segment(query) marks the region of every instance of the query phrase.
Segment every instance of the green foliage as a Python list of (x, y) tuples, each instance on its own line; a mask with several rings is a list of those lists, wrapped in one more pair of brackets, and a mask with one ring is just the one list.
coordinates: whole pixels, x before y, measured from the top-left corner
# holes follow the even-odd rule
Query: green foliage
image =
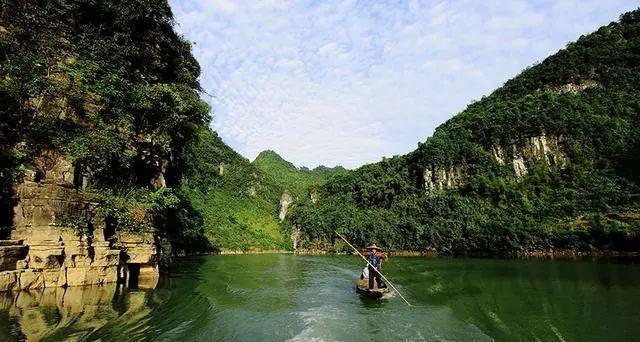
[[(4, 149), (10, 153), (16, 143), (25, 142), (28, 149), (22, 162), (27, 163), (44, 147), (67, 152), (75, 162), (91, 170), (95, 182), (100, 184), (125, 183), (135, 180), (137, 156), (150, 143), (162, 154), (180, 157), (180, 149), (196, 130), (208, 122), (209, 107), (198, 97), (198, 66), (191, 54), (189, 45), (173, 31), (171, 12), (166, 2), (95, 1), (75, 2), (50, 2), (22, 1), (5, 3), (2, 13), (4, 22), (9, 25), (0, 38), (5, 49), (0, 70), (0, 96), (8, 100), (0, 109), (7, 119), (2, 124)], [(138, 183), (144, 183), (144, 179), (137, 179)]]
[[(191, 53), (191, 45), (174, 31), (172, 14), (167, 1), (127, 1), (113, 0), (65, 1), (4, 1), (0, 2), (0, 151), (0, 214), (3, 218), (0, 227), (10, 225), (11, 191), (11, 184), (19, 181), (25, 170), (35, 169), (34, 160), (46, 151), (57, 151), (73, 162), (76, 173), (88, 179), (89, 186), (103, 205), (100, 210), (121, 229), (136, 231), (149, 231), (155, 229), (173, 236), (192, 237), (198, 230), (198, 220), (184, 217), (194, 214), (186, 197), (172, 189), (151, 191), (150, 181), (166, 161), (169, 165), (166, 177), (167, 186), (177, 187), (180, 183), (184, 147), (209, 121), (209, 106), (199, 98), (199, 65)], [(186, 226), (167, 228), (167, 222)]]
[(275, 152), (270, 150), (267, 150), (260, 153), (252, 163), (257, 168), (267, 175), (271, 177), (271, 181), (283, 188), (290, 191), (296, 198), (306, 198), (310, 189), (314, 189), (323, 184), (334, 175), (346, 172), (346, 169), (340, 166), (330, 168), (322, 165), (310, 170), (306, 167), (298, 168), (291, 163), (285, 160)]
[(211, 190), (205, 193), (197, 191), (191, 193), (190, 197), (194, 203), (195, 208), (202, 212), (204, 219), (205, 234), (211, 245), (218, 249), (247, 251), (252, 250), (283, 250), (290, 249), (289, 241), (280, 225), (275, 213), (272, 209), (273, 204), (257, 198), (234, 195), (222, 190)]
[(260, 170), (230, 148), (211, 129), (201, 129), (196, 138), (186, 145), (184, 162), (182, 166), (184, 173), (181, 190), (190, 201), (198, 212), (202, 213), (205, 237), (213, 247), (219, 250), (257, 250), (290, 249), (286, 234), (277, 217), (279, 200), (284, 189), (274, 182)]
[[(640, 25), (637, 19), (639, 10), (622, 15), (620, 23), (613, 23), (577, 41), (539, 64), (529, 68), (487, 97), (483, 98), (436, 129), (435, 133), (410, 154), (389, 159), (334, 177), (321, 188), (320, 201), (299, 203), (292, 211), (291, 222), (303, 231), (303, 242), (309, 245), (320, 243), (330, 247), (335, 239), (333, 231), (337, 229), (359, 245), (375, 242), (391, 248), (417, 250), (434, 249), (446, 254), (503, 254), (559, 248), (577, 250), (638, 250), (640, 243), (638, 232), (640, 204), (634, 194), (640, 193), (640, 148), (640, 49)], [(564, 168), (548, 167), (543, 160), (530, 165), (527, 176), (516, 178), (509, 160), (505, 166), (498, 164), (490, 152), (494, 146), (520, 146), (525, 138), (543, 135), (563, 138), (567, 145), (562, 147), (570, 162)], [(462, 187), (431, 194), (422, 188), (424, 169), (438, 167), (446, 168), (463, 165), (466, 177)], [(614, 215), (626, 216), (627, 220), (602, 219)]]
[(91, 197), (101, 204), (96, 211), (103, 217), (111, 219), (118, 229), (134, 232), (152, 232), (155, 226), (154, 221), (159, 215), (163, 215), (170, 209), (174, 209), (181, 203), (181, 199), (176, 195), (172, 189), (164, 188), (154, 191), (149, 191), (145, 189), (134, 189), (123, 193), (115, 193), (109, 189), (101, 189), (100, 192), (95, 191), (90, 193)]

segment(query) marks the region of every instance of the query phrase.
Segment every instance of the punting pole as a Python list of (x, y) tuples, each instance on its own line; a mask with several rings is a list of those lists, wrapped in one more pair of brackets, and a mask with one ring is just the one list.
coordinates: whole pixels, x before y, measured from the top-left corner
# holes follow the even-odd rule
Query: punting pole
[(399, 295), (408, 306), (412, 306), (411, 305), (405, 298), (397, 289), (382, 273), (382, 272), (375, 270), (375, 267), (368, 261), (366, 257), (361, 254), (353, 245), (348, 242), (348, 240), (336, 231), (334, 232), (351, 247), (360, 257), (371, 267), (377, 272), (381, 275), (381, 276)]

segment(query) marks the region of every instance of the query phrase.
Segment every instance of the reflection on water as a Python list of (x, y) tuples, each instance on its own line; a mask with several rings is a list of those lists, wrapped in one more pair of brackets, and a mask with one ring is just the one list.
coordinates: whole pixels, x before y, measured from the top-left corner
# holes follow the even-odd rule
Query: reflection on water
[(170, 276), (162, 278), (157, 289), (150, 291), (131, 291), (115, 286), (59, 288), (38, 292), (0, 293), (0, 340), (28, 340), (175, 341), (208, 340), (275, 341), (341, 340), (356, 341), (385, 340), (454, 340), (458, 341), (507, 340), (629, 340), (640, 335), (640, 265), (608, 262), (546, 262), (538, 261), (393, 258), (384, 268), (414, 306), (408, 307), (398, 298), (375, 300), (358, 297), (353, 289), (362, 263), (356, 257), (297, 257), (289, 255), (251, 255), (247, 256), (216, 256), (182, 259), (172, 266)]
[(15, 293), (8, 292), (0, 293), (0, 311), (8, 324), (4, 324), (0, 333), (0, 340), (79, 340), (87, 337), (107, 325), (127, 317), (135, 320), (148, 315), (150, 309), (145, 305), (147, 292), (125, 292), (114, 284), (102, 286), (86, 287), (52, 288), (39, 291), (23, 291)]

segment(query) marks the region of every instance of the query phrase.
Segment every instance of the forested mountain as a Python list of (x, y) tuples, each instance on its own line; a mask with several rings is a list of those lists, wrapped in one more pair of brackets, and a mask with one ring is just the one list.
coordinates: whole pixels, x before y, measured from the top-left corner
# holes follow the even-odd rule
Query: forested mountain
[(346, 172), (346, 169), (340, 166), (333, 167), (319, 166), (313, 169), (309, 169), (305, 167), (298, 168), (290, 162), (284, 159), (275, 152), (267, 149), (259, 154), (252, 163), (256, 167), (272, 178), (274, 182), (278, 184), (283, 188), (291, 192), (296, 198), (302, 198), (307, 196), (310, 188), (315, 188), (323, 184), (335, 174)]
[(375, 242), (394, 249), (415, 250), (434, 250), (446, 254), (501, 254), (571, 250), (636, 250), (640, 249), (640, 90), (640, 10), (623, 14), (619, 20), (577, 40), (544, 61), (525, 70), (488, 96), (474, 103), (442, 125), (412, 153), (388, 159), (334, 177), (320, 189), (319, 202), (304, 201), (296, 204), (290, 221), (300, 232), (302, 248), (333, 248), (336, 228), (358, 244)]
[(202, 129), (197, 138), (187, 145), (185, 152), (185, 176), (180, 187), (204, 219), (203, 223), (206, 239), (214, 248), (225, 250), (248, 250), (289, 249), (290, 243), (287, 232), (281, 226), (278, 217), (280, 199), (284, 191), (283, 187), (225, 144), (216, 133), (208, 129)]

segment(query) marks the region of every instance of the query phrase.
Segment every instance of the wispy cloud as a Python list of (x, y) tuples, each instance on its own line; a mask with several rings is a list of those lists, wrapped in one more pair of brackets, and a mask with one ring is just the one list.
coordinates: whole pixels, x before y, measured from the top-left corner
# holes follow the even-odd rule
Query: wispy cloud
[(420, 1), (274, 1), (170, 0), (181, 32), (196, 45), (194, 51), (202, 67), (202, 84), (208, 93), (214, 94), (210, 101), (214, 109), (213, 126), (229, 145), (251, 159), (264, 149), (273, 149), (297, 165), (340, 164), (350, 167), (411, 151), (440, 124), (464, 108), (471, 101), (489, 93), (525, 67), (543, 59), (577, 38), (617, 19), (620, 13), (636, 8), (640, 3), (626, 0), (592, 1), (504, 1), (500, 0)]

